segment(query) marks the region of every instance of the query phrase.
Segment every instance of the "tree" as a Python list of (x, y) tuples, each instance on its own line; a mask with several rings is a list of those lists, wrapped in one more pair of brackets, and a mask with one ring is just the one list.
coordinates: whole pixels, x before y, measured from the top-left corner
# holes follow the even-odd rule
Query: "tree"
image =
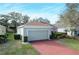
[(11, 12), (7, 14), (11, 15), (10, 16), (11, 23), (10, 23), (12, 27), (13, 25), (14, 29), (15, 27), (14, 32), (16, 32), (16, 27), (19, 25), (27, 23), (30, 17), (26, 15), (23, 16), (21, 13), (13, 12)]
[(60, 15), (60, 21), (64, 23), (63, 24), (67, 26), (72, 26), (70, 27), (75, 26), (79, 25), (78, 24), (77, 20), (78, 22), (79, 20), (79, 16), (78, 18), (79, 14), (79, 11), (77, 10), (79, 5), (77, 4), (72, 3), (72, 4), (67, 3), (66, 6), (68, 7), (66, 12), (64, 14)]
[(15, 32), (16, 32), (16, 27), (19, 25), (27, 23), (30, 18), (30, 17), (26, 15), (22, 15), (21, 13), (15, 12), (11, 12), (9, 13), (5, 15), (6, 14), (1, 14), (0, 17), (0, 24), (4, 25), (5, 27), (6, 25), (7, 30), (10, 26), (11, 27), (15, 28), (14, 31)]
[(10, 15), (11, 19), (11, 20), (15, 20), (16, 22), (20, 24), (23, 23), (23, 24), (27, 23), (30, 18), (30, 17), (26, 15), (22, 15), (21, 13), (13, 12), (9, 12), (11, 13), (7, 13)]
[(10, 21), (9, 25), (10, 23), (9, 27), (15, 28), (13, 29), (15, 33), (16, 31), (17, 26), (21, 24), (22, 18), (23, 18), (21, 13), (14, 12), (11, 12), (7, 14), (10, 16)]
[(13, 26), (9, 27), (13, 29), (16, 34), (17, 30), (17, 27), (18, 23), (14, 20), (13, 19), (11, 25)]
[(45, 18), (45, 19), (41, 17), (37, 18), (32, 20), (38, 22), (40, 22), (46, 23), (50, 24), (50, 21), (49, 20)]
[[(70, 27), (70, 30), (76, 29), (74, 28), (77, 27), (79, 24), (79, 11), (78, 10), (79, 4), (75, 3), (68, 3), (66, 4), (67, 8), (66, 12), (61, 15), (60, 16), (60, 23), (61, 21), (60, 25), (62, 22), (63, 26), (68, 27)], [(73, 31), (72, 30), (72, 32), (73, 32)]]
[(23, 17), (23, 22), (24, 24), (28, 22), (30, 18), (29, 16), (25, 15)]
[(6, 26), (6, 32), (8, 28), (8, 24), (9, 26), (8, 22), (10, 20), (10, 16), (8, 15), (0, 15), (0, 24)]
[(19, 23), (21, 23), (21, 22), (23, 19), (23, 17), (21, 13), (13, 12), (9, 12), (11, 13), (7, 13), (10, 15), (11, 19), (9, 20), (14, 20)]
[(9, 27), (15, 28), (13, 29), (15, 33), (16, 31), (16, 27), (19, 25), (27, 23), (30, 18), (30, 17), (26, 15), (22, 15), (21, 13), (15, 12), (11, 12), (7, 14), (1, 14), (0, 17), (0, 24), (6, 26), (6, 31), (8, 31)]
[(10, 16), (8, 15), (0, 15), (0, 21), (2, 24), (6, 26), (7, 23), (10, 18)]

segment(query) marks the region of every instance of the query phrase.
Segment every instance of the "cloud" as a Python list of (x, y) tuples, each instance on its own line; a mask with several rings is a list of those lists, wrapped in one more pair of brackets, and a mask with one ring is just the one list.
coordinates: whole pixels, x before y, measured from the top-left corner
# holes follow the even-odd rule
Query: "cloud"
[[(36, 5), (35, 4), (33, 8), (33, 6), (29, 4), (16, 4), (18, 3), (12, 4), (13, 3), (9, 4), (0, 4), (0, 9), (1, 13), (0, 11), (1, 14), (6, 14), (13, 11), (19, 12), (25, 15), (26, 14), (32, 18), (30, 19), (41, 17), (46, 18), (50, 20), (50, 22), (54, 24), (58, 19), (59, 21), (59, 15), (63, 10), (64, 6), (53, 5), (55, 4), (48, 6), (50, 5), (43, 5), (41, 8), (38, 6), (39, 8), (38, 9), (36, 8), (35, 7), (36, 6), (38, 5)], [(30, 7), (32, 8), (29, 8)]]
[(22, 9), (26, 6), (27, 7), (30, 5), (19, 3), (21, 4), (13, 3), (3, 3), (5, 4), (0, 4), (0, 10), (1, 12), (0, 13), (4, 13), (2, 14), (8, 13), (12, 11), (20, 11), (20, 12), (24, 10)]
[(38, 14), (33, 13), (29, 14), (31, 13), (27, 14), (32, 18), (30, 19), (42, 17), (45, 18), (47, 18), (50, 22), (51, 24), (55, 24), (55, 22), (59, 20), (59, 15), (55, 14), (53, 14), (55, 15), (51, 14), (39, 13), (40, 14), (36, 13)]
[(50, 5), (52, 6), (46, 6), (41, 9), (41, 12), (51, 13), (54, 14), (58, 14), (63, 13), (63, 12), (66, 8), (64, 5), (60, 6), (54, 6)]

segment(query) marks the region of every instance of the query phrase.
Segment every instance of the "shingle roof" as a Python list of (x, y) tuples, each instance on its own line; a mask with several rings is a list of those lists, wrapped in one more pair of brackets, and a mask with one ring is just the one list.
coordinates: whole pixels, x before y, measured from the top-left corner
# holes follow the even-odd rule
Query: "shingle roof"
[(38, 22), (29, 22), (24, 25), (27, 25), (38, 26), (49, 26), (49, 24), (48, 23)]

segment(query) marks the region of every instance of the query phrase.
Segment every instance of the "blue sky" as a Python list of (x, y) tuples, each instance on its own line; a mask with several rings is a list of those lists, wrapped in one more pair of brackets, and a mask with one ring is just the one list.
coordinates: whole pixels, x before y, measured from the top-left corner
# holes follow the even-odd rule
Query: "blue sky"
[(30, 19), (41, 17), (49, 19), (52, 24), (54, 24), (58, 19), (59, 21), (59, 15), (65, 11), (66, 7), (64, 3), (3, 3), (5, 4), (0, 4), (0, 14), (6, 14), (13, 11), (19, 12), (24, 14), (25, 15), (26, 14), (32, 18)]

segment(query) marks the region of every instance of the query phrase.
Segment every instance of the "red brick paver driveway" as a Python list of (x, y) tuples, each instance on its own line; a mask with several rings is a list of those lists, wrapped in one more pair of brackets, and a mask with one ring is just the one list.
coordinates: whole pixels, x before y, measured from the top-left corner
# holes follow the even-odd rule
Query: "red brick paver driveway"
[(32, 42), (32, 45), (40, 54), (45, 55), (79, 55), (79, 51), (76, 51), (69, 48), (56, 42), (57, 41), (39, 41), (37, 42)]

